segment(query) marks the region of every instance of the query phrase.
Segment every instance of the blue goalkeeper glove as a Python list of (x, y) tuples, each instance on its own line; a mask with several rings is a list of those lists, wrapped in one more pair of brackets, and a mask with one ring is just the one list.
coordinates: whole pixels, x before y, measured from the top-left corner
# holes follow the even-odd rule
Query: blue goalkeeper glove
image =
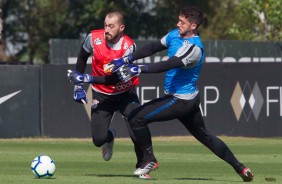
[(89, 83), (93, 83), (94, 81), (94, 77), (88, 74), (81, 74), (80, 72), (68, 70), (68, 72), (67, 76), (72, 84), (77, 85), (75, 84)]
[(132, 54), (128, 54), (130, 55), (124, 57), (112, 60), (110, 63), (104, 65), (104, 72), (108, 74), (110, 74), (114, 73), (121, 67), (126, 64), (131, 64), (133, 61)]
[(79, 85), (74, 85), (74, 91), (73, 98), (76, 102), (80, 103), (87, 104), (88, 102), (85, 90), (84, 89), (84, 85), (82, 84), (77, 84)]
[(125, 65), (124, 65), (117, 70), (117, 75), (118, 73), (119, 78), (122, 82), (126, 82), (130, 80), (132, 78), (139, 75), (141, 72), (141, 70), (138, 65), (131, 64), (127, 64)]

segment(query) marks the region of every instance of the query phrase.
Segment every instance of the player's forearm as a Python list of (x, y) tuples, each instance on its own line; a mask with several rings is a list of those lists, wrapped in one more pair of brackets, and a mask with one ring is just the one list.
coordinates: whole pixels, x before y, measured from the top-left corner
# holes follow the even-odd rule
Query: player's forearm
[(76, 85), (86, 83), (99, 84), (110, 85), (114, 85), (118, 83), (119, 82), (119, 78), (117, 74), (115, 73), (111, 75), (103, 76), (93, 76), (90, 74), (83, 74), (77, 71), (73, 71), (69, 69), (68, 72), (67, 76), (72, 84)]
[(93, 76), (93, 81), (92, 83), (98, 84), (113, 85), (117, 84), (119, 81), (119, 77), (115, 74), (111, 74), (113, 75), (103, 76)]
[(136, 50), (138, 51), (133, 52), (132, 57), (133, 60), (135, 60), (143, 58), (151, 55), (157, 52), (167, 49), (168, 48), (163, 45), (162, 45), (160, 41), (153, 41), (145, 45), (139, 49)]
[(141, 73), (159, 73), (164, 72), (177, 67), (181, 67), (185, 65), (183, 63), (178, 57), (174, 56), (170, 58), (166, 61), (163, 61), (156, 63), (140, 65)]

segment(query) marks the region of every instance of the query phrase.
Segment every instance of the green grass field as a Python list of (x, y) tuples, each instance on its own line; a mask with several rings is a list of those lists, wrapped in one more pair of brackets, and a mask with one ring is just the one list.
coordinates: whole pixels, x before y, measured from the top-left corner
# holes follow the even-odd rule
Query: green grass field
[[(116, 139), (114, 147), (114, 154), (111, 161), (105, 162), (102, 158), (100, 148), (94, 147), (90, 139), (50, 139), (46, 138), (30, 139), (0, 139), (0, 184), (36, 184), (40, 183), (73, 184), (143, 184), (191, 184), (238, 183), (242, 182), (241, 178), (234, 172), (233, 168), (218, 158), (206, 148), (191, 137), (158, 137), (153, 139), (155, 153), (158, 159), (160, 165), (159, 169), (151, 173), (153, 180), (140, 180), (132, 175), (135, 165), (136, 158), (135, 157), (132, 144), (129, 139)], [(231, 149), (240, 161), (249, 166), (255, 175), (253, 183), (282, 183), (282, 139), (266, 138), (262, 139), (248, 138), (238, 138), (221, 137)], [(53, 178), (49, 179), (35, 179), (31, 171), (30, 166), (33, 159), (40, 154), (48, 155), (54, 159), (56, 163), (56, 172)]]

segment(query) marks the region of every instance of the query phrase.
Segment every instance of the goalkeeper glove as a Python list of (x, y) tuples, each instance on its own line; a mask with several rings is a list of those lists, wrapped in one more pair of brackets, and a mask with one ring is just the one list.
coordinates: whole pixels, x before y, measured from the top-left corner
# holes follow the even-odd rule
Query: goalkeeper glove
[(73, 98), (76, 102), (80, 103), (87, 104), (88, 102), (85, 90), (84, 89), (84, 85), (82, 84), (77, 84), (79, 85), (74, 85), (74, 91)]
[(132, 54), (128, 54), (130, 55), (124, 57), (112, 60), (110, 63), (104, 65), (104, 72), (108, 74), (110, 74), (114, 73), (121, 67), (126, 64), (131, 64), (133, 61)]
[(71, 83), (75, 85), (77, 84), (88, 83), (93, 83), (94, 81), (94, 77), (88, 74), (81, 74), (80, 72), (68, 70), (68, 74), (67, 75)]
[(139, 75), (141, 72), (141, 70), (138, 65), (131, 64), (127, 64), (125, 65), (124, 65), (118, 69), (117, 73), (119, 77), (119, 78), (122, 82), (126, 82), (130, 80), (132, 78)]

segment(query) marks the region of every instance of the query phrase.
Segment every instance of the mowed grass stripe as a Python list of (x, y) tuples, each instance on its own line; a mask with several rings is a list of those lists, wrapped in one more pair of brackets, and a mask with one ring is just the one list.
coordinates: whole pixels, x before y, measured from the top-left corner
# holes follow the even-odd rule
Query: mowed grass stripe
[[(217, 157), (192, 137), (183, 137), (154, 137), (153, 141), (155, 153), (158, 159), (160, 166), (158, 170), (151, 173), (153, 179), (149, 181), (140, 180), (132, 175), (135, 165), (136, 160), (133, 149), (133, 145), (129, 139), (116, 139), (114, 147), (114, 154), (111, 161), (105, 162), (102, 158), (101, 153), (101, 149), (94, 147), (90, 139), (62, 139), (40, 138), (14, 139), (0, 139), (0, 184), (18, 184), (49, 183), (70, 184), (74, 183), (79, 184), (83, 183), (130, 184), (148, 183), (149, 184), (180, 184), (184, 183), (199, 184), (206, 183), (210, 184), (219, 183), (241, 183), (241, 179), (230, 166)], [(260, 139), (254, 138), (232, 137), (220, 137), (231, 149), (239, 160), (243, 162), (252, 169), (255, 175), (255, 179), (253, 183), (282, 183), (282, 138), (266, 138)], [(44, 180), (38, 179), (34, 179), (30, 169), (31, 160), (39, 154), (46, 154), (53, 158), (56, 162), (56, 172), (53, 179)]]

